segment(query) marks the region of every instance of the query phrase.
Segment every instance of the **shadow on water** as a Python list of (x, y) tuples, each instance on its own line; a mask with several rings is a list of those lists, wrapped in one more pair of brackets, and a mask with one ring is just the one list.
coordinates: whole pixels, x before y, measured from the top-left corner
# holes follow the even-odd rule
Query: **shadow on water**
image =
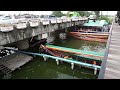
[(32, 61), (25, 65), (19, 70), (14, 71), (13, 74), (12, 79), (81, 79), (79, 78), (84, 79), (94, 79), (98, 76), (93, 75), (93, 70), (89, 70), (84, 68), (79, 69), (79, 68), (77, 65), (74, 70), (72, 70), (70, 64), (64, 63), (57, 66), (55, 61), (50, 59), (49, 58), (47, 62), (43, 61), (44, 60), (40, 57), (36, 57), (35, 60)]
[[(45, 62), (42, 57), (40, 57), (36, 56), (35, 58), (34, 56), (34, 59), (20, 68), (16, 70), (12, 73), (12, 75), (11, 79), (96, 79), (97, 77), (97, 75), (93, 75), (94, 71), (86, 68), (80, 68), (80, 67), (75, 65), (75, 66), (74, 70), (71, 69), (71, 65), (67, 63), (63, 62), (63, 64), (57, 65), (55, 60), (49, 59)], [(78, 39), (72, 38), (71, 37), (66, 40), (62, 41), (63, 40), (57, 40), (55, 41), (55, 45), (71, 48), (86, 50), (88, 50), (100, 52), (104, 52), (105, 46), (105, 44), (101, 43), (85, 41), (81, 40), (76, 40)], [(38, 52), (38, 49), (39, 45), (34, 48), (30, 48), (29, 50), (26, 51)]]

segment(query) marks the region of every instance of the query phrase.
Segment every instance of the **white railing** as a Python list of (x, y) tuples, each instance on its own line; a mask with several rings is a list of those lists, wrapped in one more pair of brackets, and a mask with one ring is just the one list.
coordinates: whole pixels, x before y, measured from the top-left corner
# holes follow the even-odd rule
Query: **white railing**
[(19, 23), (15, 24), (16, 28), (19, 29), (23, 29), (27, 28), (27, 23), (25, 22), (21, 22), (23, 23)]
[(0, 26), (0, 31), (3, 32), (9, 32), (13, 30), (14, 30), (13, 25), (5, 25), (3, 26), (4, 25)]
[(49, 21), (52, 21), (50, 22), (54, 24), (57, 23), (57, 19), (53, 20), (55, 19)]
[(57, 23), (62, 23), (62, 19), (57, 19)]
[(35, 27), (39, 26), (39, 22), (37, 21), (31, 21), (29, 22), (31, 27)]
[[(8, 32), (13, 30), (14, 29), (13, 26), (14, 26), (18, 29), (23, 29), (27, 28), (27, 23), (31, 23), (30, 24), (31, 27), (35, 27), (39, 26), (39, 23), (42, 22), (43, 25), (49, 25), (50, 24), (49, 20), (45, 20), (39, 21), (41, 20), (36, 19), (38, 20), (31, 20), (27, 21), (29, 20), (19, 22), (14, 24), (0, 24), (0, 31), (4, 32)], [(81, 18), (76, 18), (70, 19), (72, 18), (64, 19), (58, 18), (55, 20), (50, 20), (52, 24), (66, 22), (68, 22), (81, 20), (85, 20), (88, 18), (79, 17)]]
[(49, 24), (49, 20), (45, 21), (42, 21), (43, 26), (44, 25), (48, 25)]

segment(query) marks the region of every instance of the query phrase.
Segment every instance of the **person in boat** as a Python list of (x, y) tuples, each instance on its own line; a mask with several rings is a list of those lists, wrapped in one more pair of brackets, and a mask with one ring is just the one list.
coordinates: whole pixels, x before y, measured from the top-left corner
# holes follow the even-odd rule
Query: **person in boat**
[(64, 55), (64, 59), (74, 59), (70, 56), (66, 55), (65, 57)]
[(41, 39), (41, 44), (44, 45), (47, 43), (47, 39), (46, 38), (42, 38), (44, 39)]
[(96, 61), (93, 61), (93, 65), (96, 65), (97, 64)]
[(98, 29), (99, 33), (101, 30), (100, 26)]
[(35, 46), (36, 45), (41, 44), (45, 45), (47, 43), (47, 39), (45, 38), (44, 38), (40, 40), (35, 40), (33, 37), (30, 41), (31, 46)]
[(47, 54), (47, 49), (43, 46), (45, 45), (40, 44), (39, 51), (39, 53), (43, 53)]
[(70, 56), (67, 55), (62, 58), (66, 59)]
[(88, 33), (90, 31), (90, 27), (88, 27), (87, 30)]
[(73, 29), (73, 32), (77, 32), (77, 29)]

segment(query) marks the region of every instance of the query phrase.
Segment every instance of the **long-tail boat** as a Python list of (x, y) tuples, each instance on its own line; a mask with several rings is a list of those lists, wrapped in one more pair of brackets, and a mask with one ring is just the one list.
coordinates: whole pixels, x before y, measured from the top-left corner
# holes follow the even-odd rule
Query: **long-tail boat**
[(70, 34), (77, 34), (84, 35), (88, 35), (101, 36), (109, 36), (109, 33), (87, 33), (75, 32), (70, 32)]
[(64, 57), (66, 55), (64, 55), (62, 54), (64, 53), (53, 50), (51, 50), (45, 46), (41, 44), (41, 47), (48, 53), (54, 56), (60, 57)]
[[(58, 57), (64, 58), (67, 59), (72, 59), (76, 60), (76, 58), (72, 56), (63, 54), (63, 52), (58, 51), (51, 49), (48, 47), (41, 44), (41, 47), (47, 52), (51, 55)], [(91, 64), (99, 65), (100, 67), (101, 63), (99, 60), (93, 60), (83, 59), (79, 59), (77, 58), (78, 61), (80, 61)]]
[(72, 34), (70, 35), (78, 39), (83, 40), (92, 41), (103, 42), (103, 43), (107, 42), (107, 39), (94, 38), (85, 36), (78, 36), (74, 34), (75, 35)]
[(106, 39), (109, 37), (107, 36), (103, 35), (105, 36), (101, 36), (99, 35), (100, 36), (96, 35), (86, 34), (88, 35), (76, 33), (70, 33), (76, 36), (84, 36), (92, 38), (95, 38)]
[(103, 58), (104, 54), (102, 53), (95, 52), (82, 50), (75, 49), (63, 47), (57, 46), (46, 44), (46, 48), (50, 49), (48, 50), (62, 51), (60, 52), (70, 53), (81, 57), (91, 59), (100, 60), (100, 62)]

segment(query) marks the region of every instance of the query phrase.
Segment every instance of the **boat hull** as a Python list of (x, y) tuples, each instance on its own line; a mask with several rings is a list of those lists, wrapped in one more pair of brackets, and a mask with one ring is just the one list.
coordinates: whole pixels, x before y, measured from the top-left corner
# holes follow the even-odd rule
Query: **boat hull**
[(97, 38), (104, 39), (108, 39), (108, 36), (103, 35), (105, 36), (98, 35), (94, 35), (86, 34), (88, 35), (76, 33), (72, 35), (79, 36), (84, 36), (92, 38)]
[[(65, 55), (64, 54), (64, 53), (58, 50), (58, 51), (54, 49), (52, 49), (46, 46), (41, 45), (46, 52), (46, 48), (47, 50), (47, 51), (49, 54), (54, 56), (63, 58), (68, 59), (73, 59), (73, 56)], [(91, 64), (93, 64), (93, 62), (94, 60), (87, 60), (81, 59), (83, 60), (79, 59), (80, 60), (76, 59), (79, 61)], [(100, 66), (102, 64), (100, 63), (102, 62), (98, 61), (95, 60), (97, 64), (98, 65)], [(74, 58), (75, 60), (75, 57)]]
[(103, 42), (103, 43), (107, 42), (107, 39), (94, 38), (85, 36), (78, 36), (74, 34), (69, 34), (72, 36), (78, 39), (83, 40), (92, 41)]
[(109, 33), (87, 33), (75, 32), (70, 32), (70, 34), (77, 34), (84, 35), (88, 35), (101, 36), (109, 36)]

